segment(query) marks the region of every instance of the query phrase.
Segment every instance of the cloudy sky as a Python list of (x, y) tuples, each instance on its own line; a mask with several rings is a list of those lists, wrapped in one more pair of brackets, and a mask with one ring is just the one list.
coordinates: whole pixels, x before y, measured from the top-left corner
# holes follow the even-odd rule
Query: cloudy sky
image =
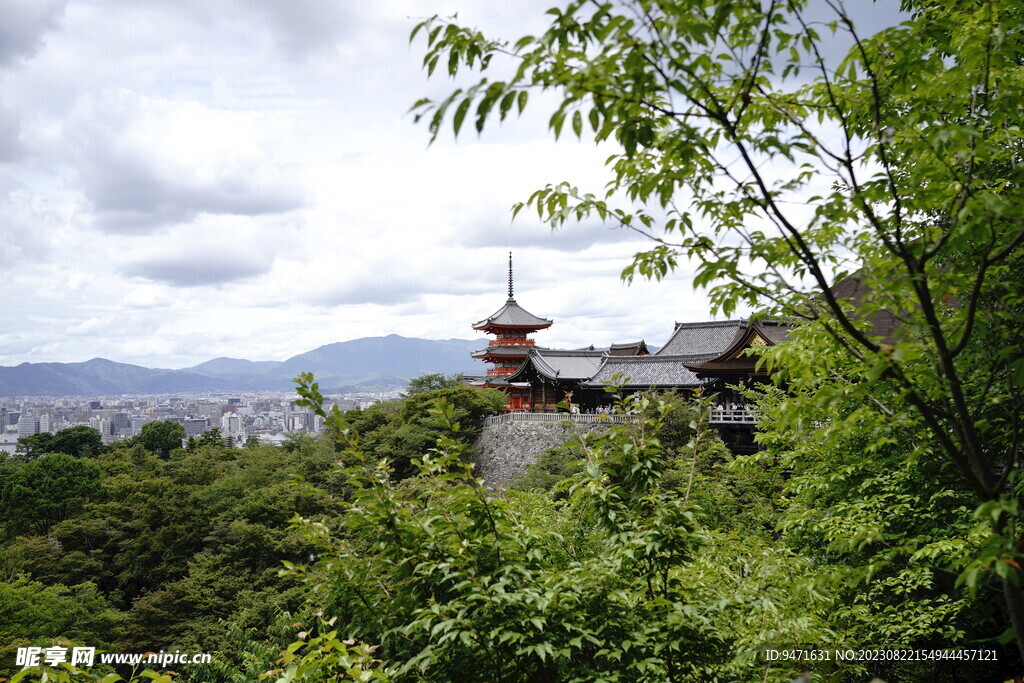
[(706, 299), (692, 289), (685, 267), (662, 283), (621, 284), (618, 273), (646, 244), (621, 231), (597, 225), (571, 226), (556, 233), (528, 218), (511, 221), (509, 206), (543, 185), (564, 180), (599, 190), (609, 149), (570, 140), (551, 142), (540, 113), (456, 141), (446, 134), (429, 147), (426, 127), (414, 123), (406, 111), (418, 97), (447, 93), (451, 83), (427, 80), (420, 67), (422, 43), (408, 44), (408, 33), (420, 17), (458, 12), (462, 21), (511, 37), (541, 29), (546, 2), (462, 2), (446, 0), (150, 0), (138, 4), (111, 0), (2, 0), (0, 18), (0, 365), (103, 358), (152, 366), (185, 367), (219, 356), (278, 361), (326, 343), (391, 333), (437, 339), (475, 337), (470, 325), (500, 307), (505, 297), (507, 252), (515, 251), (517, 301), (533, 313), (556, 320), (537, 340), (555, 347), (639, 340), (663, 344), (676, 321), (707, 319)]

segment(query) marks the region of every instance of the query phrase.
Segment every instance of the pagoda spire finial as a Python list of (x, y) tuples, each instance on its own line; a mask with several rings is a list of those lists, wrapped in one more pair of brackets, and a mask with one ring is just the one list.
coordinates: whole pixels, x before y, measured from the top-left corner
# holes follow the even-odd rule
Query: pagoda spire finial
[(510, 250), (509, 255), (509, 264), (508, 287), (508, 295), (509, 299), (513, 299), (513, 272), (512, 257), (512, 253)]

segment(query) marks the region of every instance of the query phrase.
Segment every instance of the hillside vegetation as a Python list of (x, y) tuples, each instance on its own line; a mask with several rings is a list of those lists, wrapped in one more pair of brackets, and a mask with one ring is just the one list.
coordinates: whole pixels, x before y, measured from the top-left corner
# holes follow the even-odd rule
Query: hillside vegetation
[[(12, 675), (16, 647), (81, 644), (118, 652), (166, 651), (211, 652), (212, 664), (180, 667), (173, 673), (186, 681), (299, 680), (572, 681), (792, 680), (807, 667), (816, 675), (854, 680), (1002, 680), (1021, 666), (1001, 636), (1007, 628), (990, 569), (969, 567), (985, 535), (962, 486), (927, 449), (927, 434), (905, 433), (861, 401), (840, 401), (817, 425), (793, 424), (786, 416), (803, 392), (761, 394), (764, 452), (733, 457), (704, 421), (706, 398), (694, 402), (672, 394), (633, 397), (628, 407), (645, 417), (639, 425), (598, 431), (547, 454), (509, 490), (490, 491), (472, 476), (472, 441), (481, 417), (502, 406), (502, 394), (450, 386), (345, 414), (325, 414), (331, 431), (324, 437), (298, 437), (283, 447), (226, 448), (212, 436), (161, 457), (138, 443), (124, 443), (104, 452), (24, 454), (0, 465), (0, 495), (3, 499), (2, 670)], [(909, 648), (934, 654), (923, 661), (769, 662), (765, 648)], [(319, 389), (307, 375), (300, 386), (303, 401), (322, 411)], [(990, 652), (990, 661), (967, 661), (957, 650)], [(76, 674), (52, 672), (76, 680), (104, 673), (100, 666)], [(861, 428), (835, 430), (853, 412)]]

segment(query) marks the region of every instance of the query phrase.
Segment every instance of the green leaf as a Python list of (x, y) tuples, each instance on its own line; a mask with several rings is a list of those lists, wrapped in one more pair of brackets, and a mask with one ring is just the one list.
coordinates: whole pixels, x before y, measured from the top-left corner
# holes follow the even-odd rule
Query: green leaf
[(464, 119), (472, 102), (471, 98), (467, 97), (459, 104), (453, 118), (453, 129), (456, 136), (457, 136), (461, 128)]

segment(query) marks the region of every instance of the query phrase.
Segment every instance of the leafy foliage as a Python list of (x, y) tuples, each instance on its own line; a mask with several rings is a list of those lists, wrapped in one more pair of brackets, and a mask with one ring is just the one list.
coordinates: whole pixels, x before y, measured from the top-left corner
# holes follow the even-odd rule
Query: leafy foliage
[[(326, 595), (325, 613), (333, 615), (338, 634), (381, 645), (375, 652), (387, 674), (398, 680), (713, 680), (747, 676), (757, 668), (755, 646), (779, 631), (810, 638), (823, 633), (818, 611), (827, 601), (819, 594), (772, 587), (790, 584), (799, 562), (757, 540), (707, 528), (700, 520), (713, 515), (694, 504), (697, 486), (679, 485), (699, 481), (694, 463), (721, 452), (699, 424), (688, 422), (690, 436), (669, 453), (657, 436), (680, 399), (631, 398), (638, 412), (647, 416), (637, 428), (617, 426), (581, 437), (582, 466), (566, 496), (559, 499), (538, 492), (510, 492), (497, 497), (473, 477), (465, 460), (453, 406), (437, 400), (432, 417), (447, 428), (434, 446), (414, 460), (415, 474), (399, 482), (386, 461), (376, 462), (357, 450), (352, 430), (340, 434), (349, 440), (347, 506), (338, 528), (303, 519), (300, 528), (321, 549), (315, 566), (289, 565)], [(737, 577), (723, 575), (723, 566), (703, 559), (708, 554), (726, 565), (758, 564), (759, 575), (743, 580), (748, 591), (735, 591)], [(307, 381), (299, 390), (315, 409), (323, 400)], [(779, 680), (789, 680), (793, 672), (782, 670)], [(710, 540), (716, 542), (715, 552), (704, 550)]]
[(17, 451), (27, 458), (33, 458), (48, 453), (62, 453), (79, 457), (91, 457), (104, 451), (101, 434), (95, 429), (85, 426), (76, 426), (61, 430), (53, 434), (46, 432), (19, 438), (18, 442)]
[[(869, 383), (902, 407), (889, 415), (927, 433), (929, 447), (941, 453), (970, 491), (977, 514), (990, 524), (977, 569), (998, 574), (1020, 655), (1024, 657), (1024, 593), (1021, 589), (1019, 517), (1024, 421), (1024, 364), (1020, 288), (1024, 224), (1019, 219), (1024, 131), (1021, 127), (1024, 17), (1016, 2), (957, 3), (907, 0), (909, 20), (869, 36), (859, 33), (841, 3), (827, 3), (833, 17), (821, 23), (805, 2), (753, 3), (639, 0), (610, 3), (570, 0), (550, 10), (546, 31), (505, 43), (436, 16), (418, 25), (412, 35), (426, 35), (425, 69), (484, 73), (477, 82), (438, 101), (422, 100), (413, 107), (435, 137), (448, 121), (457, 135), (470, 114), (478, 131), (526, 105), (530, 90), (554, 91), (550, 130), (618, 145), (607, 161), (611, 177), (604, 195), (590, 194), (567, 183), (543, 187), (513, 211), (531, 207), (551, 225), (596, 217), (648, 234), (657, 244), (626, 268), (622, 277), (663, 278), (684, 257), (696, 265), (695, 285), (708, 287), (714, 308), (729, 315), (747, 305), (770, 315), (808, 322), (834, 340), (841, 363), (830, 366), (854, 383)], [(828, 47), (839, 40), (851, 47), (844, 59), (832, 60)], [(512, 62), (503, 81), (485, 77)], [(807, 406), (806, 418), (829, 407), (823, 402)], [(907, 463), (916, 463), (916, 447), (901, 452)]]
[(100, 492), (100, 469), (96, 464), (61, 453), (42, 456), (34, 460), (25, 462), (9, 459), (0, 463), (0, 516), (4, 521), (9, 533), (44, 533), (54, 525), (72, 516), (88, 501), (98, 496)]
[(198, 438), (190, 437), (187, 442), (187, 450), (194, 451), (200, 448), (209, 447), (220, 448), (225, 447), (227, 443), (225, 438), (221, 434), (219, 428), (212, 428), (203, 432)]
[[(27, 461), (15, 458), (3, 463), (0, 481), (8, 504), (3, 509), (6, 538), (0, 556), (0, 594), (5, 596), (3, 625), (17, 626), (5, 643), (49, 643), (56, 637), (117, 652), (172, 650), (214, 652), (223, 666), (249, 671), (248, 681), (268, 668), (269, 658), (253, 665), (233, 650), (236, 630), (265, 629), (283, 612), (296, 612), (307, 600), (297, 580), (279, 575), (280, 561), (307, 558), (311, 548), (288, 525), (294, 514), (329, 517), (335, 505), (312, 489), (292, 486), (293, 476), (326, 486), (335, 482), (327, 473), (335, 455), (329, 443), (310, 442), (291, 452), (278, 448), (225, 449), (209, 446), (189, 454), (180, 449), (180, 439), (168, 460), (148, 452), (139, 444), (116, 444), (111, 451), (86, 461), (59, 453)], [(5, 649), (0, 672), (11, 673), (14, 660)], [(275, 653), (294, 638), (294, 629), (271, 648)]]
[(147, 450), (165, 459), (169, 457), (173, 450), (181, 448), (186, 435), (184, 427), (181, 423), (169, 420), (149, 422), (143, 425), (139, 434), (135, 440)]
[(258, 680), (272, 680), (276, 683), (290, 683), (294, 681), (310, 681), (314, 682), (351, 680), (355, 681), (390, 680), (379, 666), (380, 662), (372, 657), (376, 647), (358, 643), (353, 639), (340, 639), (336, 630), (331, 630), (333, 623), (320, 620), (320, 633), (300, 632), (300, 639), (287, 646), (278, 660), (279, 667), (260, 674)]
[(406, 395), (411, 396), (431, 391), (442, 389), (451, 388), (459, 385), (460, 382), (458, 374), (446, 375), (438, 373), (433, 373), (420, 376), (410, 380)]
[[(797, 331), (791, 344), (770, 350), (785, 367), (786, 391), (766, 387), (758, 398), (761, 453), (737, 458), (730, 467), (737, 471), (785, 471), (776, 495), (776, 521), (783, 543), (812, 562), (807, 574), (813, 583), (840, 596), (829, 622), (844, 643), (879, 643), (925, 649), (977, 642), (1000, 651), (1000, 662), (950, 664), (950, 674), (968, 679), (994, 675), (999, 669), (1009, 678), (1015, 669), (1016, 652), (998, 644), (1006, 626), (999, 599), (1000, 585), (992, 573), (973, 574), (972, 586), (964, 585), (964, 577), (986, 552), (989, 524), (976, 516), (973, 492), (944, 458), (918, 417), (893, 395), (880, 390), (878, 386), (850, 381), (836, 363), (846, 363), (831, 338), (810, 326)], [(931, 675), (931, 665), (892, 663), (876, 665), (870, 672), (886, 680), (915, 680)], [(821, 378), (821, 369), (831, 370), (829, 379)]]
[(113, 610), (94, 584), (88, 582), (69, 587), (62, 585), (48, 585), (20, 576), (12, 581), (0, 583), (0, 611), (4, 616), (0, 626), (0, 667), (9, 670), (14, 666), (16, 648), (32, 645), (48, 645), (57, 640), (88, 642), (91, 646), (108, 647), (120, 638), (123, 615)]
[(357, 439), (361, 444), (360, 456), (388, 462), (393, 467), (397, 478), (405, 478), (414, 472), (413, 458), (431, 447), (447, 428), (431, 413), (431, 407), (437, 400), (444, 400), (453, 410), (453, 418), (463, 426), (457, 437), (468, 458), (471, 444), (479, 432), (481, 418), (504, 409), (506, 398), (501, 391), (473, 388), (459, 383), (444, 388), (412, 393), (403, 400), (377, 403), (364, 410), (357, 409), (343, 414), (335, 405), (329, 415), (322, 407), (322, 397), (317, 399), (319, 388), (312, 375), (305, 374), (298, 377), (298, 392), (302, 398), (295, 403), (318, 411), (333, 436), (337, 448), (343, 450), (348, 440)]

